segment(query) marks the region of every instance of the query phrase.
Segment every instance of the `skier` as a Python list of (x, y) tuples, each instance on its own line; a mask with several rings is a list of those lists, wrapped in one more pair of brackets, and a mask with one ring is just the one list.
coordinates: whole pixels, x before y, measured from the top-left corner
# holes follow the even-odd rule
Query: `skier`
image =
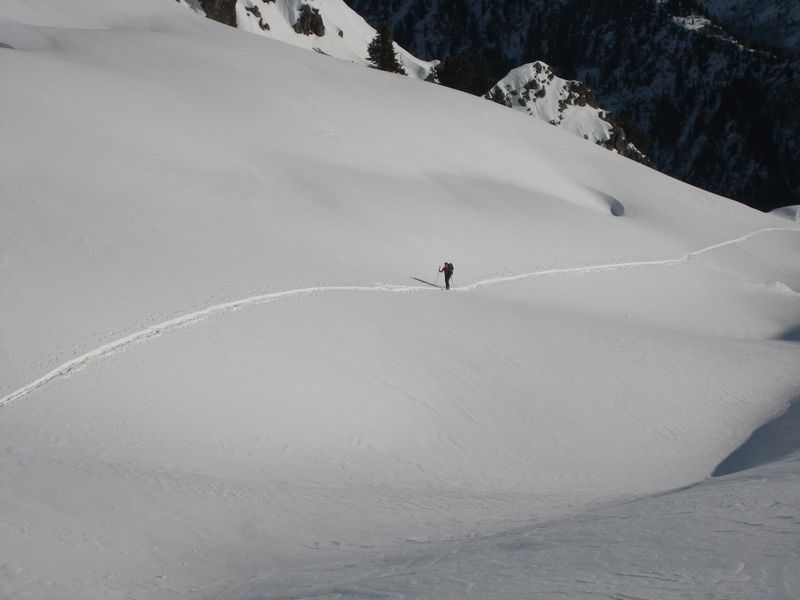
[(454, 269), (453, 263), (445, 262), (443, 266), (439, 270), (440, 273), (444, 273), (445, 277), (445, 281), (446, 289), (450, 290), (450, 282)]

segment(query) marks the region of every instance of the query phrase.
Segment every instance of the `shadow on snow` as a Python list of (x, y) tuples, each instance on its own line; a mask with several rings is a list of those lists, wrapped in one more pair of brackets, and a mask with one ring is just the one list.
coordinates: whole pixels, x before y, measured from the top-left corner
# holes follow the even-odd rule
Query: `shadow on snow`
[(800, 342), (800, 325), (786, 331), (780, 335), (777, 339), (784, 341), (791, 341)]
[(419, 282), (438, 288), (442, 286), (440, 286), (434, 283), (415, 277), (411, 276), (410, 278)]
[(778, 461), (800, 450), (800, 398), (796, 398), (783, 414), (756, 430), (746, 442), (719, 464), (711, 475), (715, 477), (734, 473)]

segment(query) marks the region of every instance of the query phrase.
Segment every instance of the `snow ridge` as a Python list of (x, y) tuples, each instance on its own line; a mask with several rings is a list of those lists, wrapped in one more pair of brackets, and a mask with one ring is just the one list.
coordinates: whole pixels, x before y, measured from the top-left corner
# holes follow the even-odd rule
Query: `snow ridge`
[[(419, 286), (404, 286), (388, 284), (378, 284), (371, 286), (316, 286), (263, 294), (218, 304), (162, 322), (101, 346), (66, 362), (39, 378), (0, 399), (0, 408), (28, 395), (57, 379), (67, 377), (80, 370), (133, 344), (142, 342), (188, 325), (203, 321), (217, 314), (285, 298), (305, 296), (324, 293), (349, 292), (369, 292), (400, 293), (432, 291), (431, 287)], [(783, 231), (795, 231), (800, 232), (800, 228), (763, 228), (742, 236), (692, 251), (679, 258), (641, 261), (633, 261), (576, 267), (548, 269), (522, 274), (487, 279), (455, 288), (453, 291), (463, 292), (493, 285), (552, 275), (577, 274), (656, 266), (673, 266), (687, 262), (695, 257), (723, 247), (740, 243), (765, 233)]]

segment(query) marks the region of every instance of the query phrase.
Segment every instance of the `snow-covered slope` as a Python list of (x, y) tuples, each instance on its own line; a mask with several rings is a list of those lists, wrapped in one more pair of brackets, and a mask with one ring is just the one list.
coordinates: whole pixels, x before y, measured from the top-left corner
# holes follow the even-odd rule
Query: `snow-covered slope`
[(612, 118), (608, 112), (598, 107), (590, 89), (580, 81), (568, 80), (557, 77), (547, 63), (536, 61), (514, 69), (494, 85), (484, 97), (561, 128), (573, 134), (641, 162), (646, 162), (646, 158), (635, 146), (627, 140), (623, 129), (612, 123)]
[(773, 214), (786, 218), (792, 221), (800, 221), (800, 206), (788, 206), (773, 210), (772, 212)]
[[(345, 60), (367, 64), (367, 47), (377, 33), (366, 21), (340, 0), (234, 0), (226, 11), (231, 13), (227, 20), (215, 11), (210, 11), (210, 17), (226, 22), (246, 31)], [(408, 75), (423, 79), (427, 78), (434, 63), (421, 61), (395, 43), (396, 52)], [(197, 12), (206, 15), (209, 11), (200, 0), (179, 0)], [(220, 4), (207, 3), (211, 7)]]
[[(518, 598), (551, 591), (542, 581), (563, 581), (562, 596), (592, 592), (592, 582), (570, 574), (603, 572), (603, 590), (635, 597), (672, 576), (676, 591), (712, 596), (721, 584), (741, 597), (787, 597), (797, 591), (790, 548), (796, 540), (796, 461), (765, 468), (757, 490), (736, 474), (672, 498), (659, 493), (702, 481), (761, 424), (779, 414), (798, 393), (800, 240), (797, 224), (698, 190), (504, 107), (410, 78), (390, 75), (225, 27), (172, 2), (108, 0), (8, 0), (0, 5), (0, 70), (11, 84), (0, 88), (0, 439), (0, 596), (12, 599), (344, 597), (462, 597), (473, 588), (483, 597)], [(743, 547), (735, 544), (742, 526), (723, 506), (743, 490), (752, 495), (753, 526)], [(648, 540), (667, 541), (659, 556), (686, 557), (679, 575), (650, 568), (641, 546)], [(716, 516), (696, 523), (696, 544), (678, 547), (687, 509)], [(437, 264), (455, 263), (455, 291), (436, 289)], [(709, 543), (723, 546), (720, 561), (709, 558)]]

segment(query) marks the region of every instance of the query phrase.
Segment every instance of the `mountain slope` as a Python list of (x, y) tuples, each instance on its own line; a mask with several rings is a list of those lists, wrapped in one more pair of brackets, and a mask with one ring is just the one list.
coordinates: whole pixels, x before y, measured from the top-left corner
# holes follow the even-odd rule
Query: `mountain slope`
[(662, 2), (653, 0), (591, 1), (496, 0), (447, 2), (420, 0), (350, 0), (348, 4), (370, 21), (390, 15), (397, 41), (421, 58), (463, 56), (475, 63), (475, 93), (482, 94), (511, 69), (538, 60), (549, 64), (561, 77), (583, 81), (593, 90), (600, 105), (631, 126), (625, 129), (658, 169), (690, 183), (764, 210), (800, 203), (800, 152), (793, 132), (800, 129), (800, 58), (755, 50), (743, 45), (718, 24), (692, 20), (694, 2)]
[[(780, 413), (797, 394), (800, 240), (796, 222), (698, 190), (504, 107), (411, 78), (387, 74), (223, 26), (170, 1), (12, 0), (0, 6), (0, 68), (15, 84), (0, 87), (0, 224), (0, 478), (0, 549), (0, 591), (5, 598), (234, 598), (368, 595), (376, 577), (413, 592), (416, 574), (439, 565), (454, 576), (416, 594), (464, 595), (462, 576), (473, 564), (472, 542), (487, 539), (486, 578), (497, 598), (525, 595), (527, 556), (507, 579), (500, 562), (519, 539), (507, 533), (537, 523), (575, 555), (632, 513), (632, 494), (657, 504), (661, 492), (703, 480), (760, 425)], [(793, 592), (790, 554), (748, 557), (725, 545), (730, 561), (692, 572), (676, 588), (711, 595), (720, 580), (742, 596), (759, 597), (760, 587), (744, 578), (755, 559), (779, 589)], [(763, 482), (756, 512), (765, 523), (783, 522), (794, 466)], [(631, 568), (610, 574), (608, 588), (634, 589), (627, 574), (640, 575), (640, 551), (621, 543), (596, 555)], [(580, 518), (599, 503), (614, 513), (583, 538)], [(455, 263), (455, 291), (435, 289), (438, 263)], [(680, 496), (707, 508), (745, 488), (735, 481), (729, 495)], [(707, 525), (722, 545), (731, 516)], [(774, 531), (754, 530), (750, 550)], [(652, 525), (667, 533), (683, 516)], [(551, 564), (569, 582), (570, 563)]]

